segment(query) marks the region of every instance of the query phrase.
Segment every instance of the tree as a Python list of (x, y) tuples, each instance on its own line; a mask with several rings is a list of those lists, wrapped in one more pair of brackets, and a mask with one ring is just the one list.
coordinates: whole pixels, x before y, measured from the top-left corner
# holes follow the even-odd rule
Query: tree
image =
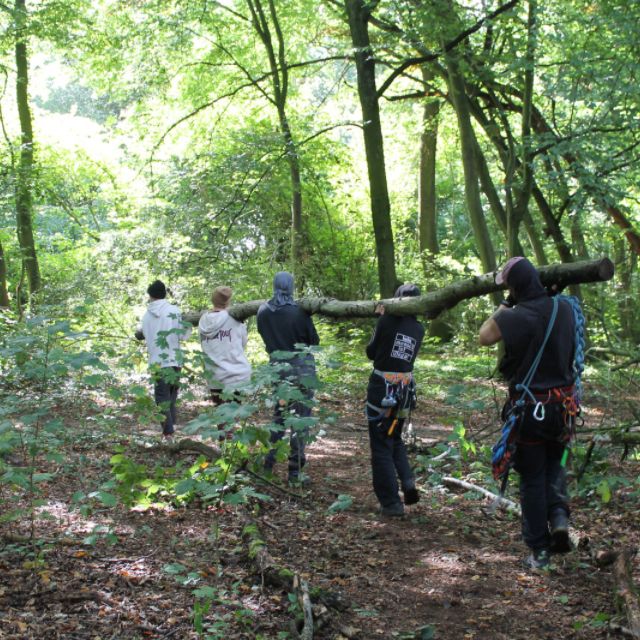
[(7, 276), (7, 267), (5, 259), (4, 251), (1, 240), (0, 243), (0, 307), (9, 307), (10, 305), (9, 297), (8, 293)]
[(395, 267), (395, 253), (385, 161), (383, 139), (375, 75), (375, 61), (368, 30), (371, 13), (377, 2), (367, 2), (363, 0), (345, 0), (345, 4), (356, 64), (358, 93), (362, 112), (363, 132), (366, 154), (372, 217), (378, 264), (378, 274), (381, 297), (390, 297), (397, 286), (397, 279)]
[(294, 139), (287, 113), (287, 102), (289, 86), (289, 73), (284, 36), (275, 5), (274, 0), (268, 0), (269, 19), (266, 14), (261, 0), (246, 0), (251, 14), (251, 22), (255, 31), (259, 36), (266, 51), (269, 64), (272, 95), (263, 94), (276, 108), (291, 180), (291, 270), (295, 273), (297, 266), (301, 263), (303, 250), (303, 215), (300, 159), (297, 145)]
[(15, 43), (16, 81), (16, 95), (21, 134), (20, 150), (15, 183), (15, 200), (17, 223), (17, 234), (20, 247), (23, 266), (26, 276), (30, 295), (37, 293), (42, 286), (33, 230), (33, 206), (34, 156), (34, 141), (31, 110), (29, 101), (28, 84), (28, 35), (26, 0), (15, 0), (13, 12)]
[[(419, 183), (419, 247), (421, 252), (427, 251), (433, 254), (438, 254), (439, 248), (437, 229), (437, 221), (436, 166), (436, 161), (438, 130), (438, 116), (440, 109), (440, 101), (434, 98), (426, 100), (423, 109), (423, 115), (422, 119), (423, 127), (420, 138)], [(424, 65), (421, 70), (425, 85), (433, 79), (433, 72)]]

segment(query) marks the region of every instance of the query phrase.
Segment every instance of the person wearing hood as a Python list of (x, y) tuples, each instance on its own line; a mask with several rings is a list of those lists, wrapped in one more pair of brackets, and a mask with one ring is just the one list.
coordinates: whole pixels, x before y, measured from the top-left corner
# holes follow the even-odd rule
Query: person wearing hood
[[(520, 494), (523, 538), (532, 553), (524, 560), (527, 567), (535, 569), (546, 568), (549, 564), (549, 553), (570, 551), (568, 531), (569, 508), (564, 467), (562, 463), (563, 452), (569, 436), (564, 401), (573, 392), (575, 379), (573, 363), (575, 344), (575, 322), (572, 308), (566, 300), (560, 299), (555, 320), (529, 388), (532, 393), (516, 425), (515, 469), (520, 475)], [(523, 393), (515, 387), (523, 382), (544, 341), (552, 314), (554, 289), (547, 291), (541, 283), (538, 271), (525, 257), (510, 258), (495, 277), (496, 284), (507, 284), (509, 295), (479, 329), (480, 345), (487, 346), (503, 341), (505, 352), (499, 364), (499, 371), (508, 383), (509, 397), (503, 410), (503, 419), (507, 416)]]
[(179, 308), (166, 300), (167, 291), (164, 283), (158, 279), (148, 287), (149, 303), (136, 334), (137, 339), (146, 341), (149, 367), (154, 381), (154, 398), (156, 403), (162, 410), (165, 417), (162, 424), (162, 432), (165, 437), (171, 437), (175, 430), (176, 418), (176, 407), (179, 385), (179, 373), (184, 360), (180, 345), (181, 340), (187, 339), (191, 332), (191, 328), (182, 322)]
[(219, 286), (213, 292), (212, 297), (213, 309), (202, 314), (199, 323), (199, 333), (202, 349), (205, 356), (205, 372), (213, 403), (218, 405), (224, 402), (221, 396), (223, 389), (239, 385), (249, 380), (251, 376), (251, 366), (245, 354), (245, 350), (247, 343), (247, 330), (246, 325), (230, 316), (227, 310), (232, 296), (232, 290), (227, 286)]
[[(315, 364), (313, 354), (306, 352), (300, 353), (299, 345), (305, 347), (319, 345), (319, 338), (311, 316), (298, 306), (293, 299), (294, 285), (293, 276), (287, 272), (280, 272), (275, 275), (273, 283), (273, 297), (267, 302), (261, 305), (257, 313), (257, 327), (270, 357), (270, 362), (277, 367), (280, 380), (296, 387), (301, 392), (303, 399), (295, 401), (276, 400), (274, 412), (274, 423), (279, 427), (270, 433), (270, 442), (274, 444), (283, 438), (285, 433), (285, 419), (287, 415), (293, 415), (299, 418), (308, 418), (311, 414), (311, 406), (315, 383)], [(296, 428), (292, 426), (288, 462), (288, 476), (290, 484), (307, 483), (309, 478), (301, 473), (306, 462), (305, 443), (308, 433), (308, 427)], [(275, 452), (273, 448), (265, 458), (265, 471), (271, 472), (275, 462)]]
[[(380, 505), (380, 515), (388, 517), (400, 517), (404, 515), (404, 505), (412, 505), (420, 500), (402, 436), (404, 423), (415, 402), (415, 385), (412, 372), (425, 332), (423, 325), (413, 316), (397, 316), (385, 313), (384, 305), (378, 305), (375, 312), (380, 315), (372, 337), (366, 348), (366, 355), (373, 363), (374, 369), (370, 376), (367, 391), (366, 414), (368, 420), (373, 488)], [(393, 297), (400, 298), (420, 295), (420, 289), (414, 284), (408, 283), (397, 288)], [(398, 477), (404, 500), (400, 500)]]

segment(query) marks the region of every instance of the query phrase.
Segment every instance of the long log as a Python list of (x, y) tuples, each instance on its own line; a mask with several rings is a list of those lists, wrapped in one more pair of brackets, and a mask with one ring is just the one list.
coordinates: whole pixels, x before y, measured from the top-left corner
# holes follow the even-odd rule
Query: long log
[(631, 567), (632, 561), (636, 551), (626, 548), (618, 555), (614, 564), (614, 574), (616, 586), (616, 594), (620, 608), (625, 612), (628, 623), (628, 628), (634, 638), (640, 639), (640, 604), (633, 580)]
[[(303, 298), (298, 301), (299, 306), (311, 314), (319, 314), (336, 318), (360, 318), (375, 317), (375, 309), (378, 304), (384, 304), (387, 312), (396, 315), (419, 315), (431, 319), (464, 300), (492, 293), (506, 287), (495, 283), (496, 271), (460, 281), (421, 296), (400, 299), (396, 298), (380, 300), (342, 301), (331, 298)], [(546, 286), (557, 285), (561, 289), (571, 284), (606, 281), (612, 279), (614, 272), (614, 264), (606, 257), (599, 260), (549, 265), (538, 268), (542, 283)], [(233, 305), (229, 309), (229, 314), (237, 320), (243, 320), (256, 314), (263, 300), (255, 300)], [(184, 315), (184, 320), (197, 325), (202, 312), (191, 312)]]

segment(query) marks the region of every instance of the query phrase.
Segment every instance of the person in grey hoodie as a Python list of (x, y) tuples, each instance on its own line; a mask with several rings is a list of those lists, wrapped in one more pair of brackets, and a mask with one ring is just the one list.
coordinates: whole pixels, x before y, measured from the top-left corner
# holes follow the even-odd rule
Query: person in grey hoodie
[(213, 292), (212, 297), (213, 309), (202, 314), (199, 323), (199, 334), (203, 352), (205, 357), (205, 373), (213, 403), (219, 405), (224, 401), (221, 395), (224, 389), (239, 385), (249, 380), (251, 376), (251, 366), (245, 354), (245, 349), (247, 342), (247, 330), (246, 325), (230, 316), (227, 310), (232, 296), (232, 290), (227, 286), (219, 286)]
[(149, 302), (147, 310), (135, 335), (137, 339), (146, 341), (149, 367), (154, 383), (154, 400), (163, 412), (162, 432), (165, 437), (171, 437), (175, 430), (176, 416), (176, 404), (179, 386), (179, 374), (184, 358), (179, 343), (190, 335), (191, 329), (182, 322), (179, 308), (166, 300), (166, 286), (162, 281), (156, 280), (148, 288)]

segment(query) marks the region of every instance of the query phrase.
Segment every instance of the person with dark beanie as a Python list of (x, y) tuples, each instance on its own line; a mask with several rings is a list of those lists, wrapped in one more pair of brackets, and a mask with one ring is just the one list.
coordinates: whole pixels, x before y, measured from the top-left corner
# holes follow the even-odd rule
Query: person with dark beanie
[(479, 329), (480, 345), (489, 346), (503, 340), (505, 351), (498, 369), (509, 385), (509, 397), (503, 409), (503, 420), (507, 417), (523, 394), (521, 386), (539, 353), (540, 361), (528, 386), (530, 393), (514, 427), (516, 435), (515, 470), (520, 474), (520, 500), (522, 511), (522, 536), (530, 551), (524, 562), (529, 569), (545, 569), (550, 563), (549, 553), (570, 551), (568, 528), (569, 509), (565, 473), (562, 456), (569, 437), (566, 401), (574, 391), (575, 373), (573, 365), (575, 345), (575, 323), (573, 310), (567, 300), (559, 299), (554, 318), (552, 297), (557, 292), (543, 288), (537, 269), (524, 257), (510, 258), (496, 276), (495, 283), (508, 285), (509, 295)]
[(164, 437), (171, 437), (175, 430), (176, 418), (176, 407), (179, 385), (179, 373), (184, 360), (179, 341), (188, 338), (192, 328), (181, 320), (181, 313), (177, 306), (170, 304), (166, 299), (167, 292), (165, 284), (159, 280), (155, 280), (148, 288), (149, 303), (136, 334), (137, 339), (146, 341), (149, 367), (154, 384), (154, 400), (163, 412), (162, 432)]
[[(277, 368), (281, 384), (288, 384), (297, 388), (303, 396), (302, 400), (288, 402), (276, 399), (274, 414), (274, 423), (279, 427), (270, 433), (270, 442), (274, 444), (285, 436), (285, 418), (290, 415), (300, 418), (308, 418), (311, 414), (316, 374), (314, 357), (311, 353), (301, 352), (297, 345), (312, 346), (319, 344), (319, 338), (311, 316), (298, 306), (293, 298), (294, 286), (294, 278), (289, 272), (277, 272), (273, 282), (273, 297), (267, 302), (261, 305), (257, 313), (257, 328), (263, 340), (272, 365)], [(308, 484), (308, 476), (301, 472), (306, 463), (305, 446), (309, 428), (295, 428), (291, 427), (290, 450), (288, 458), (288, 479), (291, 484)], [(275, 451), (273, 448), (266, 456), (264, 467), (266, 472), (271, 472), (275, 462)]]
[[(406, 418), (415, 403), (415, 384), (412, 371), (425, 333), (423, 325), (413, 316), (398, 316), (385, 313), (384, 305), (378, 305), (375, 312), (380, 314), (373, 336), (366, 348), (366, 355), (373, 363), (374, 369), (370, 376), (367, 391), (366, 414), (368, 420), (373, 488), (380, 505), (380, 515), (387, 517), (400, 517), (404, 515), (404, 506), (418, 503), (419, 496), (402, 437), (402, 432)], [(409, 283), (398, 287), (393, 297), (400, 298), (420, 295), (420, 289), (414, 284)], [(404, 505), (399, 496), (398, 477), (404, 498)]]

